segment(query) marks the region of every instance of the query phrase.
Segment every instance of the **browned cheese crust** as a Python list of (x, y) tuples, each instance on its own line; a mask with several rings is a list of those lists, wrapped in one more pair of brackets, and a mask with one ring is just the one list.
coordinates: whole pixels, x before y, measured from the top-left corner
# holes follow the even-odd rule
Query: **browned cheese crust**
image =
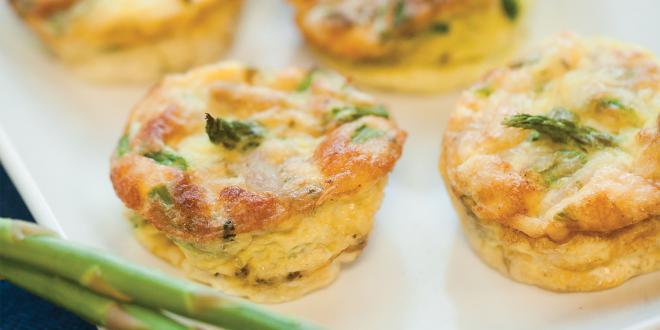
[[(618, 285), (630, 277), (660, 268), (660, 64), (654, 55), (637, 47), (600, 39), (584, 39), (569, 33), (564, 33), (548, 41), (508, 67), (492, 71), (473, 87), (464, 93), (449, 121), (442, 148), (441, 168), (447, 187), (463, 220), (465, 230), (476, 251), (490, 264), (518, 280), (561, 291), (596, 290)], [(554, 113), (572, 114), (576, 123), (591, 134), (595, 131), (610, 137), (607, 145), (596, 146), (557, 140), (537, 131), (502, 124), (518, 114), (552, 117)]]
[(351, 76), (357, 84), (389, 90), (425, 93), (457, 88), (475, 81), (482, 72), (502, 63), (516, 46), (523, 35), (521, 27), (528, 4), (528, 0), (388, 0), (370, 1), (348, 0), (291, 0), (295, 10), (297, 25), (319, 59), (325, 64)]
[(407, 39), (416, 34), (426, 32), (434, 22), (445, 21), (456, 15), (497, 2), (486, 0), (471, 0), (465, 1), (447, 0), (364, 1), (290, 0), (296, 8), (296, 21), (307, 39), (317, 47), (327, 52), (340, 57), (353, 60), (383, 59), (402, 51), (396, 43), (402, 39)]
[(50, 52), (68, 64), (79, 74), (98, 81), (113, 82), (135, 82), (154, 81), (165, 73), (181, 71), (195, 65), (205, 64), (217, 59), (231, 41), (238, 12), (241, 6), (241, 0), (167, 0), (155, 1), (133, 0), (11, 0), (10, 4), (17, 13), (38, 36)]
[[(272, 230), (293, 215), (308, 212), (325, 202), (374, 184), (387, 175), (400, 155), (405, 135), (391, 120), (374, 116), (366, 116), (344, 124), (339, 124), (330, 118), (332, 109), (357, 106), (366, 107), (377, 106), (371, 98), (355, 90), (342, 78), (330, 73), (294, 69), (273, 73), (264, 73), (236, 64), (221, 64), (196, 70), (184, 75), (170, 77), (151, 90), (145, 99), (134, 108), (125, 131), (130, 151), (113, 157), (111, 177), (116, 192), (126, 206), (135, 211), (168, 236), (180, 242), (205, 245), (220, 242), (229, 235)], [(205, 112), (224, 118), (256, 121), (268, 132), (259, 146), (248, 151), (228, 150), (212, 144), (204, 134)], [(189, 161), (186, 169), (161, 164), (144, 155), (165, 150), (185, 156), (183, 141), (192, 137), (201, 149), (210, 149), (209, 160)], [(350, 138), (358, 128), (364, 125), (383, 133), (363, 143), (353, 143)], [(171, 205), (166, 206), (149, 191), (164, 184), (172, 197)], [(303, 79), (313, 79), (306, 91), (296, 91)]]
[(16, 11), (23, 17), (33, 17), (36, 19), (42, 19), (47, 17), (58, 11), (67, 9), (80, 0), (28, 0), (30, 1), (22, 0), (10, 0), (9, 2)]

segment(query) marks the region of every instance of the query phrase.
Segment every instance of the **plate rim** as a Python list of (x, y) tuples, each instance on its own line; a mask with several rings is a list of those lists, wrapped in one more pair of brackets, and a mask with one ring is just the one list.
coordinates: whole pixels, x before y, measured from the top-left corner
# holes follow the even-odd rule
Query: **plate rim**
[[(54, 231), (64, 239), (68, 239), (40, 189), (21, 157), (12, 143), (10, 138), (0, 122), (0, 161), (23, 201), (37, 223), (46, 227)], [(26, 221), (29, 219), (18, 219)]]

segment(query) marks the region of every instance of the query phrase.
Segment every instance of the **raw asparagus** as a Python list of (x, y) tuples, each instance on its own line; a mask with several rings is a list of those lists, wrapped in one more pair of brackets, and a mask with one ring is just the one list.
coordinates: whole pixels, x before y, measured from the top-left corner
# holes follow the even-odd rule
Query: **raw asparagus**
[(184, 330), (189, 328), (157, 312), (138, 306), (130, 304), (118, 303), (110, 299), (87, 290), (69, 281), (55, 276), (43, 274), (31, 268), (15, 262), (0, 258), (0, 276), (12, 283), (67, 309), (94, 324), (103, 326), (109, 329), (142, 329)]
[(319, 329), (316, 326), (270, 312), (255, 305), (229, 297), (213, 289), (138, 266), (111, 255), (63, 240), (43, 228), (26, 222), (6, 219), (0, 219), (0, 258), (7, 258), (76, 282), (89, 289), (121, 301), (134, 303), (156, 309), (163, 309), (187, 317), (231, 329)]

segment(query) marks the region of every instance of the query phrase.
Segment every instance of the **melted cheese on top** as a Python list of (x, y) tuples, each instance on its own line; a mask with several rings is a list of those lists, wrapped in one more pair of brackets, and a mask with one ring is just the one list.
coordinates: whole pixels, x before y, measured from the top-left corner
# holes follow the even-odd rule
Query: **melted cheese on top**
[[(508, 17), (499, 0), (442, 1), (376, 1), (370, 2), (347, 0), (343, 1), (294, 1), (298, 11), (297, 16), (298, 23), (308, 40), (324, 51), (340, 59), (351, 61), (359, 61), (361, 65), (377, 64), (418, 65), (439, 65), (477, 59), (489, 53), (499, 52), (511, 45), (514, 39), (513, 31), (520, 19), (518, 11), (514, 18)], [(524, 2), (517, 2), (519, 7)]]
[[(137, 225), (137, 236), (148, 249), (184, 269), (190, 277), (259, 301), (280, 301), (294, 298), (328, 283), (336, 277), (340, 263), (356, 256), (365, 244), (381, 199), (387, 175), (400, 155), (405, 135), (371, 97), (353, 88), (345, 78), (328, 71), (292, 69), (273, 72), (258, 71), (236, 63), (220, 63), (196, 69), (186, 74), (170, 76), (158, 85), (137, 105), (129, 118), (124, 135), (112, 160), (111, 179), (116, 192), (126, 206), (142, 219)], [(211, 139), (206, 127), (206, 114), (232, 122), (238, 121), (259, 127), (262, 136), (258, 143), (245, 148), (223, 144)]]
[(13, 0), (11, 3), (15, 9), (54, 54), (70, 64), (81, 75), (100, 81), (152, 81), (166, 73), (181, 71), (195, 65), (204, 64), (215, 60), (227, 47), (231, 39), (241, 0), (195, 0), (191, 1), (173, 0), (148, 1), (142, 0), (37, 0), (33, 1)]
[[(655, 56), (640, 48), (602, 39), (585, 39), (566, 33), (547, 42), (507, 68), (495, 70), (464, 94), (450, 119), (443, 146), (442, 166), (446, 169), (448, 184), (452, 190), (477, 217), (486, 221), (496, 221), (522, 231), (533, 237), (547, 236), (556, 240), (564, 240), (572, 232), (610, 232), (660, 215), (660, 136), (658, 130), (660, 123), (660, 66)], [(530, 131), (502, 125), (504, 119), (516, 114), (548, 115), (557, 107), (573, 112), (581, 124), (615, 136), (616, 146), (583, 150), (578, 146), (553, 142), (547, 138), (533, 139)]]

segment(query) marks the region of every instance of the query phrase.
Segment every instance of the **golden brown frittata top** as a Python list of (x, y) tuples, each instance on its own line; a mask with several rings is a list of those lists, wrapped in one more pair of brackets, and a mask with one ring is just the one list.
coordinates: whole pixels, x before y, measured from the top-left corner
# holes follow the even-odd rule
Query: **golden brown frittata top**
[(51, 43), (55, 40), (69, 42), (74, 44), (83, 42), (87, 45), (97, 45), (101, 51), (111, 51), (115, 48), (127, 47), (143, 41), (158, 38), (175, 30), (182, 24), (187, 24), (199, 18), (207, 10), (211, 10), (219, 5), (223, 1), (209, 0), (163, 0), (157, 1), (127, 0), (9, 0), (15, 11), (46, 41)]
[(290, 0), (296, 8), (296, 20), (308, 40), (318, 47), (334, 55), (351, 60), (368, 60), (388, 58), (402, 52), (414, 51), (414, 43), (407, 43), (408, 49), (402, 49), (401, 40), (408, 40), (416, 36), (449, 33), (452, 20), (471, 12), (496, 7), (513, 21), (519, 13), (518, 0), (390, 0), (368, 1), (344, 0)]
[(234, 63), (226, 63), (201, 68), (184, 75), (171, 76), (158, 85), (133, 110), (112, 162), (111, 178), (116, 192), (125, 204), (172, 238), (190, 242), (210, 242), (239, 233), (272, 229), (293, 214), (312, 211), (317, 206), (340, 195), (353, 192), (365, 185), (375, 184), (389, 172), (400, 155), (406, 134), (395, 125), (384, 108), (367, 95), (356, 90), (342, 77), (331, 72), (293, 69), (272, 73), (262, 72)]
[(640, 48), (600, 39), (584, 39), (569, 33), (564, 33), (547, 42), (508, 67), (495, 70), (463, 95), (449, 122), (444, 139), (441, 165), (446, 171), (447, 185), (477, 217), (486, 221), (495, 221), (519, 230), (532, 237), (548, 236), (555, 240), (564, 240), (575, 232), (592, 232), (607, 233), (660, 215), (660, 63), (654, 55)]

